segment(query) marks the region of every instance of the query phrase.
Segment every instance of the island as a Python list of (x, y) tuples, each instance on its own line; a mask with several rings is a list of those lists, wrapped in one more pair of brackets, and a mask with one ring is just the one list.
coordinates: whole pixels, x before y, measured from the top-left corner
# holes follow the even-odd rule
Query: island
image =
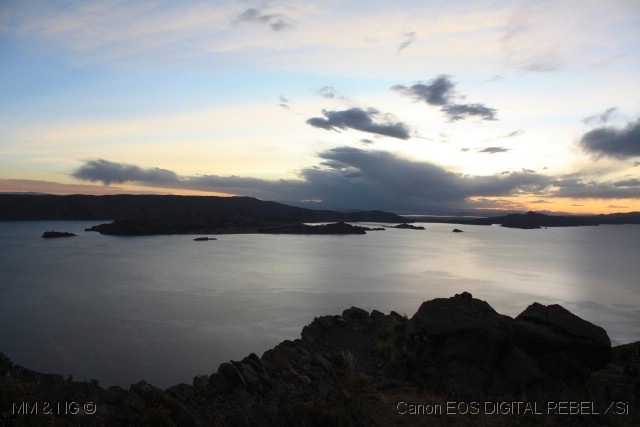
[(42, 236), (42, 238), (57, 238), (72, 237), (76, 236), (76, 234), (68, 232), (52, 231), (45, 231)]
[(425, 230), (425, 227), (423, 226), (416, 226), (411, 224), (403, 223), (398, 225), (397, 225), (393, 228), (402, 229), (421, 230)]
[[(260, 356), (253, 352), (242, 359), (223, 362), (209, 374), (195, 376), (190, 383), (177, 384), (164, 390), (142, 380), (127, 387), (113, 386), (103, 389), (97, 381), (80, 382), (57, 374), (39, 373), (17, 365), (0, 353), (0, 400), (3, 404), (3, 421), (9, 425), (83, 425), (268, 426), (311, 425), (315, 426), (464, 425), (515, 425), (536, 426), (597, 425), (640, 426), (640, 342), (612, 348), (607, 332), (557, 305), (532, 304), (514, 318), (497, 313), (488, 303), (467, 293), (425, 301), (411, 318), (392, 311), (387, 314), (351, 306), (338, 314), (320, 316), (304, 327), (298, 339), (284, 341)], [(52, 411), (48, 413), (32, 409), (43, 402), (70, 402), (77, 402), (72, 411)]]

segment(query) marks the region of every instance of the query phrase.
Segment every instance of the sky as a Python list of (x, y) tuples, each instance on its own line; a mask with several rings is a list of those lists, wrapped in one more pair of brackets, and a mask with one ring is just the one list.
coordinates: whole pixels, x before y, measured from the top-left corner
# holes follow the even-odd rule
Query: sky
[(398, 212), (479, 212), (508, 210), (593, 213), (640, 211), (640, 0), (439, 1), (198, 1), (103, 0), (99, 1), (0, 0), (0, 192), (39, 192), (55, 194), (100, 194), (141, 193), (249, 196), (310, 207), (341, 209), (380, 209)]

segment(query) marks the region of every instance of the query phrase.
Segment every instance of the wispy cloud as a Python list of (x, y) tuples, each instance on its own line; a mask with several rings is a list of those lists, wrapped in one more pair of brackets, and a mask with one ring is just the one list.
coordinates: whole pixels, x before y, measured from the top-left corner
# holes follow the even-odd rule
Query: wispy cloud
[(254, 23), (258, 24), (267, 25), (274, 31), (279, 32), (293, 27), (289, 18), (282, 14), (277, 13), (275, 14), (269, 14), (254, 8), (250, 8), (237, 15), (236, 22)]
[(399, 46), (396, 52), (398, 54), (404, 50), (411, 45), (415, 41), (417, 32), (413, 31), (414, 32), (407, 32), (403, 33), (405, 39), (404, 40)]
[(323, 97), (323, 98), (332, 99), (336, 97), (337, 95), (336, 91), (333, 87), (329, 86), (322, 86), (318, 91), (319, 95)]
[(480, 153), (486, 153), (493, 154), (497, 153), (508, 152), (510, 149), (502, 147), (495, 146), (491, 146), (477, 151)]
[(607, 123), (618, 111), (617, 107), (612, 107), (607, 109), (601, 114), (592, 115), (583, 119), (583, 123), (590, 125), (603, 125)]

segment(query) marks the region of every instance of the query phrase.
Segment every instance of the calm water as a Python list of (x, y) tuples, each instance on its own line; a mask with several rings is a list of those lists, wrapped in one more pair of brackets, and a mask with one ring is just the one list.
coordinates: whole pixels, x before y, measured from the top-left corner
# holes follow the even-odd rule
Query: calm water
[[(103, 386), (129, 384), (143, 378), (163, 388), (180, 382), (190, 383), (194, 375), (214, 373), (219, 363), (255, 352), (259, 355), (282, 340), (298, 338), (302, 327), (321, 314), (338, 314), (352, 305), (412, 316), (422, 301), (466, 291), (489, 302), (499, 313), (515, 316), (535, 301), (545, 304), (558, 303), (581, 317), (605, 328), (615, 345), (640, 339), (640, 226), (631, 225), (528, 230), (516, 230), (497, 227), (463, 226), (465, 233), (452, 233), (453, 224), (426, 224), (427, 231), (390, 229), (361, 236), (311, 236), (221, 235), (217, 241), (192, 242), (194, 236), (112, 237), (82, 231), (96, 222), (0, 222), (0, 349), (16, 363), (38, 371), (71, 374), (77, 379), (98, 379)], [(47, 229), (76, 232), (80, 236), (68, 239), (43, 239), (39, 236)]]

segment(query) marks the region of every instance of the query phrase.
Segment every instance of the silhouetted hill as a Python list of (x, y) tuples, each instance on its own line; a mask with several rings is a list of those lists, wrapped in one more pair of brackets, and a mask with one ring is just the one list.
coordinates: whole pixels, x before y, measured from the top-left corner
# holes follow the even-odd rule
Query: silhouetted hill
[(355, 222), (370, 221), (392, 223), (405, 223), (407, 219), (394, 214), (380, 211), (355, 211), (346, 212), (305, 209), (248, 197), (176, 196), (152, 195), (113, 195), (101, 196), (79, 195), (60, 196), (50, 195), (15, 195), (5, 194), (0, 196), (0, 220), (115, 220), (113, 224), (96, 227), (96, 231), (112, 234), (174, 234), (231, 232), (263, 232), (275, 225), (280, 226), (305, 223), (346, 221)]

